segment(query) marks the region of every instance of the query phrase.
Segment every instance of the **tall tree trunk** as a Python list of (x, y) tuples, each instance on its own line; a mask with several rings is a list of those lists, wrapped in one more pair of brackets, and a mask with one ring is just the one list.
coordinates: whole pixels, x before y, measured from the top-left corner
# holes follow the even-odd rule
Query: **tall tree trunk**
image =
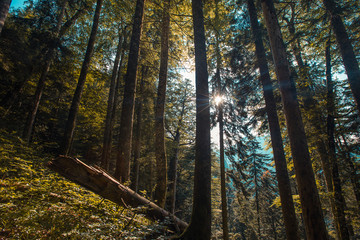
[(45, 82), (53, 59), (55, 54), (55, 50), (57, 46), (59, 38), (59, 34), (61, 27), (64, 15), (65, 15), (65, 11), (67, 0), (62, 0), (60, 12), (57, 21), (57, 25), (52, 38), (45, 57), (45, 63), (43, 68), (41, 74), (35, 93), (31, 109), (28, 114), (23, 133), (22, 138), (28, 143), (29, 143), (35, 120), (38, 109), (45, 85)]
[[(124, 37), (125, 35), (123, 42), (122, 50), (117, 76), (115, 91), (114, 102), (111, 115), (110, 128), (110, 129), (114, 130), (115, 121), (119, 105), (120, 105), (121, 100), (120, 89), (122, 86), (123, 75), (122, 73), (125, 57), (125, 53), (127, 49), (127, 42), (128, 38), (127, 35), (127, 31), (124, 31)], [(109, 168), (112, 173), (115, 168), (116, 163), (115, 161), (111, 161), (110, 162), (111, 158), (109, 158)], [(113, 131), (112, 130), (110, 134), (111, 136), (111, 140), (109, 141), (113, 141)], [(110, 150), (109, 156), (111, 156), (112, 147)], [(109, 144), (112, 145), (112, 143)]]
[[(227, 204), (226, 189), (226, 180), (225, 169), (224, 136), (224, 132), (223, 109), (223, 102), (224, 101), (220, 100), (218, 106), (218, 112), (219, 134), (220, 156), (220, 172), (221, 194), (221, 200), (222, 220), (223, 240), (229, 240), (228, 214)], [(215, 45), (216, 59), (216, 69), (215, 78), (217, 87), (217, 91), (218, 97), (223, 97), (220, 71), (221, 67), (221, 59), (220, 46), (219, 48), (220, 42), (220, 36), (219, 19), (218, 6), (219, 0), (216, 0), (215, 3), (216, 4), (215, 9), (215, 35), (216, 41)]]
[(350, 87), (357, 105), (359, 117), (360, 115), (360, 71), (359, 67), (354, 50), (351, 44), (351, 41), (347, 33), (344, 25), (342, 20), (340, 16), (340, 9), (334, 0), (322, 0), (328, 13), (330, 14), (331, 24), (336, 36), (337, 41), (340, 48), (341, 55), (348, 78), (349, 84), (350, 82)]
[(211, 236), (211, 172), (210, 127), (209, 97), (208, 78), (204, 22), (202, 0), (192, 0), (192, 6), (194, 33), (195, 51), (196, 107), (196, 142), (194, 182), (193, 201), (193, 205), (191, 221), (188, 227), (180, 237), (180, 239), (187, 239), (208, 240)]
[(167, 177), (167, 162), (165, 144), (164, 121), (164, 114), (166, 95), (167, 76), (168, 68), (168, 51), (169, 47), (168, 44), (169, 40), (170, 24), (170, 15), (169, 11), (170, 7), (170, 0), (166, 0), (164, 3), (162, 22), (161, 45), (160, 66), (158, 89), (157, 95), (157, 99), (155, 109), (155, 145), (156, 167), (156, 184), (154, 196), (155, 201), (160, 207), (164, 208), (166, 201)]
[(330, 35), (329, 39), (326, 45), (326, 68), (327, 90), (327, 129), (328, 143), (329, 155), (332, 171), (333, 189), (330, 191), (333, 192), (333, 196), (335, 204), (335, 209), (334, 215), (336, 219), (335, 223), (339, 238), (343, 240), (350, 239), (348, 228), (346, 221), (345, 214), (345, 200), (343, 196), (342, 191), (341, 182), (338, 170), (338, 165), (336, 155), (336, 150), (334, 134), (335, 130), (335, 104), (334, 89), (334, 85), (332, 81), (331, 66), (330, 41)]
[(360, 211), (360, 177), (358, 173), (357, 174), (357, 169), (354, 163), (350, 154), (350, 150), (345, 137), (342, 134), (341, 139), (342, 137), (342, 142), (339, 138), (338, 142), (342, 152), (348, 168), (350, 172), (350, 178), (355, 196), (359, 211)]
[(223, 110), (223, 106), (220, 102), (218, 119), (219, 125), (219, 131), (220, 153), (220, 170), (221, 192), (221, 200), (222, 218), (223, 238), (224, 240), (228, 240), (229, 238), (228, 216), (227, 202), (226, 191), (226, 184), (225, 163), (224, 142), (224, 131)]
[(273, 231), (272, 231), (274, 235), (274, 240), (277, 240), (278, 239), (277, 236), (276, 226), (274, 216), (271, 217), (271, 222)]
[(116, 83), (119, 65), (120, 58), (122, 50), (122, 46), (123, 38), (125, 38), (124, 34), (124, 30), (119, 37), (119, 40), (116, 54), (112, 73), (110, 81), (109, 95), (108, 99), (107, 112), (105, 121), (105, 125), (103, 143), (103, 148), (101, 158), (101, 166), (106, 170), (110, 169), (109, 168), (109, 163), (112, 135), (112, 128), (111, 124), (112, 116), (112, 112), (114, 107), (116, 87)]
[(140, 47), (140, 41), (142, 29), (145, 0), (137, 0), (136, 5), (135, 13), (133, 19), (133, 26), (131, 39), (129, 56), (127, 68), (127, 72), (125, 78), (125, 83), (121, 117), (120, 126), (120, 133), (119, 148), (117, 158), (115, 173), (115, 177), (121, 181), (119, 182), (125, 182), (129, 181), (130, 171), (131, 144), (132, 139), (135, 98), (136, 85), (137, 77), (138, 59)]
[[(316, 137), (315, 142), (319, 154), (325, 177), (328, 192), (333, 193), (330, 197), (330, 202), (334, 219), (337, 234), (340, 239), (349, 239), (344, 232), (347, 231), (344, 208), (340, 206), (346, 203), (341, 201), (341, 197), (344, 201), (341, 191), (335, 193), (334, 190), (342, 189), (338, 187), (334, 188), (334, 183), (340, 181), (339, 176), (337, 164), (333, 157), (331, 152), (328, 153), (328, 148), (326, 144), (327, 139), (322, 139), (325, 131), (323, 124), (323, 118), (321, 115), (321, 110), (318, 103), (314, 98), (314, 94), (310, 87), (311, 83), (311, 79), (309, 71), (302, 58), (300, 42), (296, 35), (294, 20), (294, 12), (295, 14), (294, 4), (291, 4), (293, 15), (289, 22), (287, 19), (289, 31), (292, 37), (293, 37), (292, 46), (296, 61), (298, 65), (300, 74), (299, 78), (300, 82), (300, 94), (303, 99), (304, 110), (310, 113), (309, 121), (313, 132), (314, 132)], [(326, 75), (331, 77), (331, 69), (329, 73), (328, 71)]]
[(139, 174), (139, 170), (140, 164), (139, 160), (141, 151), (141, 138), (142, 120), (143, 102), (144, 98), (143, 95), (144, 89), (143, 91), (145, 81), (145, 77), (147, 77), (148, 71), (148, 66), (142, 66), (141, 74), (142, 72), (140, 84), (139, 95), (137, 98), (136, 102), (137, 108), (136, 116), (137, 120), (134, 137), (134, 152), (133, 167), (134, 165), (133, 172), (133, 177), (131, 181), (132, 189), (136, 192), (138, 192)]
[(75, 128), (76, 124), (76, 119), (78, 114), (80, 102), (88, 71), (90, 64), (91, 59), (94, 48), (98, 27), (101, 9), (103, 0), (97, 0), (96, 8), (93, 20), (93, 24), (90, 36), (80, 74), (75, 92), (73, 98), (65, 128), (63, 140), (62, 144), (60, 148), (60, 152), (65, 155), (69, 153), (71, 146), (73, 138)]
[(304, 218), (306, 231), (308, 239), (313, 240), (317, 240), (328, 239), (328, 236), (324, 220), (319, 197), (315, 181), (314, 173), (312, 168), (310, 156), (302, 119), (296, 93), (295, 85), (291, 75), (285, 47), (282, 38), (279, 24), (277, 20), (276, 13), (272, 0), (261, 0), (266, 25), (269, 37), (275, 65), (277, 77), (279, 82), (288, 133), (295, 169), (297, 182), (299, 190), (302, 210)]
[(288, 240), (299, 240), (299, 234), (298, 225), (291, 190), (291, 184), (289, 178), (281, 133), (276, 107), (276, 103), (273, 92), (273, 88), (270, 77), (264, 46), (263, 47), (262, 33), (258, 23), (256, 7), (253, 0), (247, 0), (250, 18), (250, 19), (256, 50), (257, 62), (260, 72), (260, 81), (262, 83), (265, 101), (265, 109), (267, 113), (271, 139), (275, 163), (276, 172), (283, 216), (285, 226), (286, 234)]
[(255, 197), (256, 210), (257, 226), (257, 230), (258, 238), (261, 239), (262, 239), (261, 234), (260, 215), (259, 196), (258, 189), (257, 171), (256, 164), (256, 158), (257, 157), (253, 156), (254, 175), (254, 179)]
[(181, 136), (181, 132), (180, 132), (183, 127), (183, 120), (185, 113), (186, 102), (188, 97), (188, 83), (186, 83), (186, 86), (182, 102), (181, 110), (176, 130), (175, 132), (173, 141), (175, 145), (174, 148), (174, 152), (170, 160), (168, 174), (169, 183), (168, 190), (168, 201), (169, 211), (173, 214), (175, 214), (176, 204), (176, 200), (177, 178), (177, 169), (179, 154), (180, 142)]
[(177, 179), (177, 168), (179, 155), (180, 139), (181, 136), (180, 131), (180, 120), (176, 131), (174, 141), (175, 144), (173, 156), (170, 158), (168, 174), (169, 183), (168, 192), (168, 203), (169, 201), (168, 207), (169, 211), (173, 214), (175, 214), (176, 204), (176, 199)]
[(0, 35), (2, 30), (2, 29), (4, 25), (6, 19), (10, 6), (10, 5), (12, 1), (10, 0), (2, 0), (0, 3)]
[(91, 5), (87, 5), (83, 7), (76, 11), (76, 13), (66, 22), (64, 24), (61, 28), (59, 33), (59, 37), (62, 37), (76, 21), (78, 19), (85, 14), (87, 10), (91, 9)]

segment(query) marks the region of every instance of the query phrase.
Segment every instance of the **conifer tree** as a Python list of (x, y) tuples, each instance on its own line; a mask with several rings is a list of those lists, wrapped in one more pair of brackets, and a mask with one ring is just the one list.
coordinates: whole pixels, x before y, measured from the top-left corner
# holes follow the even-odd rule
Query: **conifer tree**
[(291, 186), (287, 170), (287, 166), (279, 122), (276, 110), (276, 104), (273, 92), (273, 88), (270, 77), (264, 46), (263, 47), (262, 33), (258, 23), (255, 5), (253, 0), (247, 0), (251, 26), (255, 43), (256, 50), (257, 62), (260, 72), (260, 81), (262, 83), (265, 101), (265, 107), (267, 114), (270, 131), (272, 145), (274, 157), (279, 190), (282, 206), (283, 216), (286, 232), (287, 239), (299, 239), (298, 225), (291, 191)]
[(345, 200), (343, 195), (339, 173), (339, 169), (336, 154), (335, 137), (334, 139), (335, 129), (335, 107), (334, 88), (334, 84), (332, 80), (331, 67), (330, 42), (331, 44), (330, 35), (325, 47), (326, 67), (327, 94), (327, 133), (328, 141), (329, 157), (331, 166), (333, 183), (333, 188), (331, 191), (335, 201), (334, 214), (335, 221), (338, 237), (343, 240), (350, 239), (348, 228), (346, 221), (345, 214)]
[(53, 35), (54, 35), (46, 54), (45, 58), (45, 62), (35, 93), (31, 109), (28, 114), (23, 133), (23, 139), (28, 143), (29, 143), (35, 120), (38, 109), (45, 85), (45, 83), (55, 52), (56, 47), (60, 34), (63, 18), (65, 14), (66, 5), (68, 0), (63, 0), (61, 4), (60, 12), (58, 17), (58, 21)]
[(143, 117), (143, 104), (144, 98), (143, 94), (144, 90), (145, 80), (148, 74), (148, 66), (143, 65), (141, 69), (141, 78), (140, 82), (139, 95), (136, 100), (136, 126), (134, 136), (134, 150), (133, 167), (131, 183), (132, 189), (136, 192), (138, 192), (139, 182), (139, 172), (140, 164), (141, 142), (141, 136)]
[(91, 59), (93, 52), (95, 44), (98, 28), (100, 16), (103, 0), (97, 0), (96, 8), (93, 20), (92, 30), (91, 31), (87, 47), (78, 82), (73, 98), (70, 108), (68, 117), (65, 128), (64, 134), (63, 141), (60, 148), (60, 153), (65, 155), (69, 154), (70, 151), (76, 124), (76, 120), (78, 113), (82, 94), (86, 80), (86, 78), (90, 65)]
[(132, 34), (130, 42), (130, 48), (127, 68), (127, 72), (125, 78), (124, 96), (123, 99), (121, 116), (120, 125), (120, 132), (119, 147), (117, 157), (116, 167), (115, 172), (115, 177), (121, 181), (121, 182), (125, 182), (129, 181), (130, 171), (131, 143), (132, 139), (133, 125), (133, 121), (135, 101), (136, 83), (137, 79), (138, 59), (140, 47), (140, 41), (142, 29), (145, 0), (137, 0), (136, 4), (135, 13), (133, 19), (133, 25)]
[(118, 70), (119, 66), (120, 59), (122, 51), (123, 43), (125, 37), (124, 34), (124, 30), (119, 37), (119, 41), (118, 44), (112, 73), (110, 81), (109, 95), (108, 99), (107, 112), (105, 122), (104, 136), (103, 143), (103, 148), (101, 158), (101, 166), (106, 170), (110, 169), (109, 168), (109, 160), (111, 147), (112, 131), (111, 121), (112, 119), (113, 110), (115, 102), (116, 86), (117, 74), (119, 74)]
[(343, 22), (340, 15), (341, 14), (340, 9), (335, 0), (323, 0), (324, 5), (326, 9), (330, 16), (331, 24), (335, 34), (340, 50), (345, 69), (348, 76), (348, 80), (350, 84), (350, 87), (357, 105), (358, 113), (360, 117), (360, 71), (359, 67), (354, 50), (351, 44), (351, 41), (346, 30)]
[(269, 37), (278, 80), (280, 89), (290, 143), (292, 155), (294, 163), (302, 210), (304, 219), (307, 238), (311, 240), (323, 240), (328, 239), (328, 235), (323, 217), (320, 201), (315, 181), (314, 173), (312, 168), (310, 156), (304, 128), (300, 111), (293, 77), (290, 73), (290, 69), (285, 47), (283, 42), (279, 24), (277, 18), (275, 8), (272, 0), (262, 0), (261, 2), (267, 30)]
[(178, 239), (186, 239), (209, 240), (211, 237), (211, 166), (210, 131), (209, 91), (206, 52), (204, 23), (203, 8), (203, 4), (202, 0), (193, 0), (192, 3), (193, 23), (194, 29), (195, 55), (195, 70), (196, 92), (196, 139), (195, 150), (196, 148), (195, 159), (194, 188), (193, 193), (193, 206), (190, 224), (183, 234)]
[(164, 116), (166, 93), (166, 86), (167, 82), (169, 42), (170, 22), (170, 0), (166, 0), (168, 1), (164, 1), (162, 22), (161, 37), (160, 69), (159, 74), (159, 80), (155, 110), (155, 143), (156, 165), (156, 186), (154, 195), (154, 199), (160, 207), (164, 207), (166, 200), (167, 176), (167, 161), (165, 145), (165, 137)]

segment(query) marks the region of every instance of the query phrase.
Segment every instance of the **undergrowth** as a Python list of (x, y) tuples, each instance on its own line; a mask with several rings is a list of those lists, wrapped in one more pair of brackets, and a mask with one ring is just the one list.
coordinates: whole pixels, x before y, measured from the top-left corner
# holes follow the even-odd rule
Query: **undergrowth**
[(45, 167), (47, 161), (51, 160), (51, 156), (46, 156), (38, 146), (27, 147), (19, 138), (0, 129), (0, 239), (142, 239), (159, 230), (159, 225), (135, 214), (130, 210), (121, 207), (63, 178)]

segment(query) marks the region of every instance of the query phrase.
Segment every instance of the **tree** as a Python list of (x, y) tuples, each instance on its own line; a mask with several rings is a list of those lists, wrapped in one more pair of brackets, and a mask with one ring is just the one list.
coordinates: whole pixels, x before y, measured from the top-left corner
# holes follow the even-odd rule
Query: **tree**
[[(325, 130), (324, 124), (321, 124), (323, 119), (319, 102), (314, 97), (314, 92), (311, 88), (314, 82), (311, 78), (309, 70), (310, 68), (304, 63), (302, 55), (300, 40), (296, 31), (294, 22), (295, 20), (295, 3), (290, 3), (291, 11), (291, 16), (290, 20), (284, 18), (288, 25), (290, 36), (292, 39), (291, 45), (299, 70), (299, 76), (297, 76), (300, 95), (303, 105), (308, 117), (308, 121), (310, 125), (311, 132), (315, 133), (316, 139), (314, 139), (317, 150), (318, 150), (325, 178), (328, 192), (335, 194), (330, 196), (330, 201), (337, 233), (343, 239), (349, 239), (348, 235), (344, 233), (347, 232), (347, 225), (345, 219), (344, 205), (345, 204), (339, 184), (335, 187), (335, 183), (339, 183), (340, 179), (336, 159), (332, 152), (332, 148), (326, 147), (326, 141), (323, 137)], [(326, 75), (331, 77), (327, 71)]]
[(331, 44), (330, 35), (329, 39), (326, 45), (325, 51), (326, 63), (326, 70), (327, 92), (327, 129), (328, 143), (329, 155), (331, 166), (332, 171), (333, 189), (330, 190), (333, 194), (335, 203), (334, 215), (337, 232), (340, 239), (350, 239), (348, 228), (346, 221), (345, 214), (345, 198), (344, 200), (341, 184), (341, 182), (338, 169), (339, 169), (336, 154), (336, 149), (334, 133), (335, 133), (335, 119), (334, 121), (335, 111), (334, 86), (332, 79), (331, 68), (330, 42)]
[(194, 183), (193, 200), (193, 206), (191, 220), (189, 226), (179, 238), (180, 239), (194, 239), (203, 240), (210, 239), (211, 235), (211, 164), (210, 141), (210, 122), (209, 99), (208, 78), (206, 52), (204, 22), (202, 0), (193, 0), (192, 5), (194, 33), (195, 51), (196, 106), (196, 143)]
[(0, 7), (0, 35), (5, 22), (5, 20), (7, 16), (12, 0), (3, 0), (2, 2), (1, 0)]
[(220, 42), (219, 37), (220, 33), (219, 20), (219, 11), (218, 0), (216, 0), (215, 3), (215, 47), (216, 65), (215, 80), (217, 85), (216, 90), (217, 95), (214, 98), (218, 98), (217, 103), (218, 116), (219, 130), (219, 135), (220, 157), (220, 173), (221, 195), (221, 199), (222, 221), (223, 239), (228, 240), (229, 238), (228, 215), (226, 191), (226, 185), (225, 164), (224, 141), (224, 132), (223, 109), (223, 105), (224, 97), (222, 92), (221, 73), (220, 74), (221, 68), (221, 63), (222, 61), (220, 51)]
[(120, 132), (119, 147), (117, 157), (116, 167), (115, 172), (115, 177), (121, 181), (119, 182), (126, 182), (129, 180), (130, 172), (130, 166), (131, 146), (133, 127), (133, 120), (135, 100), (136, 83), (137, 77), (138, 59), (140, 47), (140, 41), (142, 29), (145, 0), (137, 0), (136, 4), (135, 13), (133, 19), (133, 25), (127, 69), (125, 80), (124, 94), (122, 108), (120, 126)]
[(331, 24), (335, 34), (340, 50), (345, 69), (348, 76), (348, 80), (357, 106), (359, 117), (360, 115), (360, 71), (358, 63), (349, 37), (346, 30), (343, 22), (340, 16), (341, 12), (340, 11), (340, 7), (336, 4), (335, 0), (323, 0), (326, 9), (330, 16)]
[[(309, 123), (311, 132), (315, 133), (316, 138), (313, 140), (318, 151), (322, 166), (328, 192), (332, 193), (334, 190), (334, 183), (339, 180), (338, 171), (334, 172), (334, 161), (331, 161), (331, 156), (328, 152), (328, 149), (326, 145), (326, 140), (323, 136), (325, 131), (325, 127), (321, 120), (323, 119), (321, 109), (319, 102), (315, 99), (314, 92), (312, 89), (314, 82), (309, 71), (310, 67), (303, 61), (302, 52), (299, 36), (296, 33), (295, 22), (295, 3), (290, 3), (291, 11), (291, 17), (289, 21), (285, 16), (284, 19), (287, 23), (290, 35), (292, 39), (290, 46), (291, 45), (298, 67), (298, 73), (296, 77), (298, 81), (300, 99), (302, 100), (302, 104), (307, 115), (307, 120)], [(340, 205), (343, 205), (342, 201), (335, 200), (331, 194), (330, 199), (330, 204), (332, 209), (337, 235), (341, 234), (342, 229), (347, 229), (344, 210)], [(343, 194), (338, 193), (333, 196), (339, 196)], [(309, 141), (313, 138), (309, 137)]]
[(328, 236), (324, 220), (319, 197), (310, 158), (309, 151), (303, 124), (296, 93), (295, 84), (291, 75), (285, 47), (282, 38), (279, 24), (277, 20), (276, 12), (272, 0), (262, 0), (261, 2), (266, 26), (268, 33), (280, 89), (287, 128), (296, 175), (297, 182), (300, 196), (302, 211), (304, 217), (306, 232), (308, 239), (328, 239)]
[(31, 109), (28, 114), (23, 133), (23, 137), (26, 142), (29, 143), (34, 123), (40, 102), (45, 86), (45, 82), (54, 56), (57, 43), (59, 39), (62, 23), (66, 8), (67, 0), (63, 0), (61, 4), (60, 12), (58, 16), (58, 20), (56, 28), (54, 32), (54, 35), (47, 52), (45, 58), (45, 62), (35, 93), (33, 103)]
[(156, 165), (156, 186), (154, 195), (154, 199), (160, 207), (164, 207), (166, 200), (167, 176), (167, 162), (165, 144), (164, 112), (165, 107), (166, 91), (167, 77), (168, 67), (169, 43), (170, 21), (170, 15), (169, 11), (170, 7), (170, 0), (164, 2), (161, 32), (161, 43), (160, 64), (159, 79), (157, 97), (155, 109), (155, 143)]
[(138, 192), (139, 178), (140, 159), (141, 145), (141, 141), (142, 121), (143, 103), (144, 97), (143, 95), (145, 80), (148, 74), (148, 66), (143, 65), (141, 71), (141, 77), (140, 84), (139, 95), (136, 100), (136, 125), (134, 137), (134, 150), (133, 167), (134, 165), (133, 172), (133, 177), (131, 181), (133, 191)]
[(87, 47), (78, 82), (73, 98), (69, 112), (68, 118), (66, 124), (64, 134), (63, 141), (60, 148), (60, 153), (65, 155), (69, 154), (72, 142), (76, 124), (76, 120), (78, 113), (82, 94), (90, 64), (91, 59), (94, 48), (97, 33), (99, 22), (100, 14), (102, 6), (103, 0), (97, 0), (96, 8), (93, 20), (92, 30), (91, 31)]
[(113, 69), (110, 81), (109, 95), (108, 99), (107, 112), (105, 122), (104, 136), (103, 143), (103, 148), (101, 158), (101, 166), (106, 170), (110, 169), (109, 168), (109, 161), (111, 145), (112, 133), (112, 127), (111, 125), (114, 105), (115, 103), (115, 95), (117, 90), (116, 87), (117, 74), (119, 74), (118, 70), (121, 54), (122, 52), (123, 42), (126, 37), (124, 33), (126, 31), (122, 31), (121, 35), (120, 35), (115, 58), (114, 63)]
[[(38, 94), (34, 96), (34, 101), (37, 99), (41, 99), (37, 95), (42, 94), (43, 90), (40, 89), (44, 84), (42, 83), (47, 76), (50, 69), (47, 68), (48, 64), (53, 60), (50, 55), (56, 50), (52, 49), (58, 47), (62, 43), (62, 39), (61, 39), (74, 23), (90, 8), (91, 4), (84, 4), (84, 6), (81, 6), (70, 19), (65, 22), (61, 27), (59, 31), (55, 30), (50, 38), (50, 44), (47, 45), (47, 53), (45, 57), (45, 63), (42, 68), (38, 85), (36, 92)], [(32, 65), (37, 65), (34, 60), (32, 62), (27, 64), (23, 72), (25, 77), (16, 83), (14, 87), (9, 90), (1, 101), (1, 105), (6, 106), (9, 110), (12, 106), (15, 103), (27, 82), (30, 80), (32, 75), (34, 71), (34, 66)], [(32, 127), (30, 120), (26, 127), (25, 125), (24, 134), (28, 135), (29, 131), (31, 135)], [(35, 103), (31, 110), (33, 114), (37, 114), (34, 108), (39, 106)], [(31, 54), (26, 54), (28, 55), (26, 59), (31, 59)], [(62, 2), (65, 4), (67, 1)], [(58, 18), (59, 20), (60, 14)], [(31, 120), (34, 121), (35, 119)]]
[(287, 239), (299, 239), (298, 225), (296, 217), (294, 205), (292, 197), (290, 180), (288, 175), (287, 166), (279, 122), (276, 110), (276, 104), (273, 92), (273, 87), (271, 81), (262, 38), (262, 33), (258, 23), (255, 5), (253, 0), (247, 0), (251, 26), (255, 43), (256, 50), (257, 62), (260, 72), (260, 79), (263, 89), (265, 101), (265, 109), (267, 113), (268, 120), (275, 163), (278, 185), (282, 206), (283, 216), (286, 232)]
[[(173, 152), (170, 158), (168, 173), (169, 178), (168, 195), (168, 201), (169, 211), (173, 214), (175, 213), (176, 201), (177, 186), (178, 164), (179, 158), (180, 144), (181, 138), (185, 138), (182, 133), (184, 130), (184, 126), (186, 119), (186, 114), (188, 114), (189, 97), (191, 88), (189, 81), (189, 79), (185, 79), (185, 87), (180, 89), (184, 90), (180, 94), (180, 107), (179, 111), (175, 111), (179, 114), (174, 120), (175, 124), (174, 133), (169, 125), (166, 130), (170, 133), (172, 141), (174, 144), (173, 148)], [(171, 96), (176, 94), (175, 91)]]
[[(238, 215), (239, 220), (244, 224), (240, 231), (244, 238), (242, 239), (269, 239), (268, 233), (271, 232), (276, 236), (277, 228), (272, 221), (281, 214), (277, 214), (273, 211), (277, 208), (275, 206), (272, 210), (272, 205), (276, 205), (275, 197), (279, 195), (275, 186), (276, 182), (274, 179), (270, 164), (271, 159), (267, 155), (260, 152), (260, 146), (258, 142), (252, 140), (245, 142), (244, 147), (237, 157), (230, 157), (231, 167), (229, 174), (233, 184), (234, 189), (237, 193), (240, 206), (234, 206), (234, 208), (241, 208), (237, 211), (242, 211)], [(273, 231), (267, 231), (271, 227)]]

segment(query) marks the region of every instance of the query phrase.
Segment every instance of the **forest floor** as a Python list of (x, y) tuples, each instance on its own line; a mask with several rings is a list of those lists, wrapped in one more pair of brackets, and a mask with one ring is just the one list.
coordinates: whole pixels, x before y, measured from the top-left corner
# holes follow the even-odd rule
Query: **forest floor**
[(1, 130), (0, 132), (0, 239), (142, 239), (157, 232), (159, 237), (162, 227), (157, 223), (153, 223), (128, 209), (118, 206), (83, 188), (74, 183), (68, 181), (45, 167), (45, 163), (53, 157), (44, 154), (40, 146), (34, 145), (30, 147), (26, 146), (22, 140), (14, 135)]

